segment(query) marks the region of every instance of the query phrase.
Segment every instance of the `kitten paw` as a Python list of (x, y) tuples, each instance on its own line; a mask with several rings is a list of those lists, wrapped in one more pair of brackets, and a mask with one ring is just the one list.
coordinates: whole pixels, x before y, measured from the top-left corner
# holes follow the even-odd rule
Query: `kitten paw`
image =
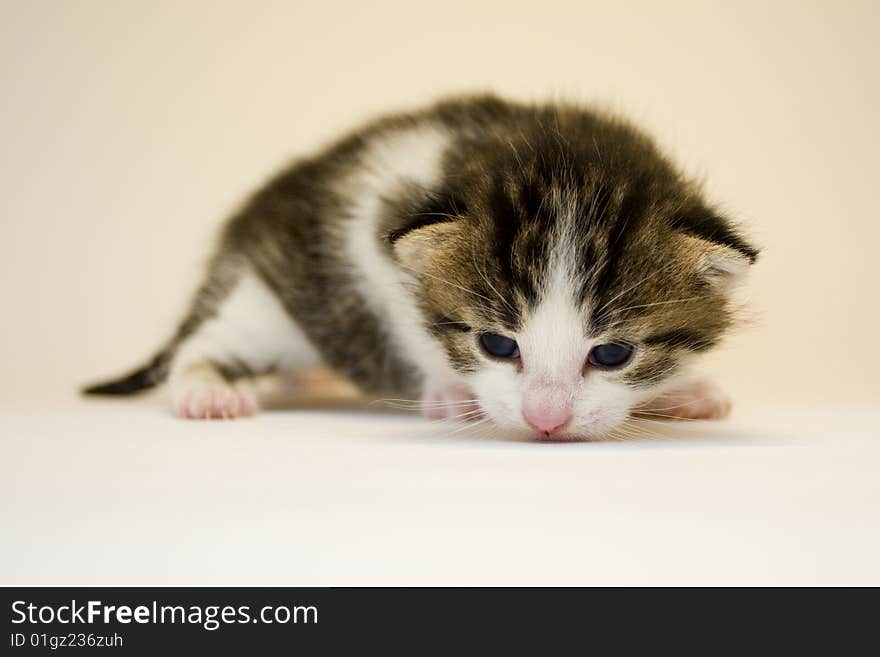
[(475, 420), (481, 418), (482, 412), (477, 399), (469, 389), (459, 384), (440, 386), (427, 386), (421, 404), (421, 412), (424, 417), (434, 420)]
[(247, 392), (239, 390), (227, 385), (212, 383), (195, 385), (186, 389), (175, 395), (174, 402), (174, 409), (179, 417), (190, 419), (231, 419), (254, 415), (259, 407), (253, 395)]
[(728, 397), (713, 383), (703, 380), (699, 380), (665, 393), (641, 405), (634, 409), (634, 415), (643, 414), (647, 416), (674, 419), (694, 419), (709, 420), (722, 419), (728, 416), (731, 410), (731, 403)]

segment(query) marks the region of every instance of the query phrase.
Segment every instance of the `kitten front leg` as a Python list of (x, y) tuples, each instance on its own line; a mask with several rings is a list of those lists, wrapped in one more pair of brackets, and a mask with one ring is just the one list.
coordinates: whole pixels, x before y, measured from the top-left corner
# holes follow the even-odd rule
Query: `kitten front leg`
[(473, 392), (463, 384), (455, 382), (430, 382), (425, 385), (421, 403), (421, 411), (424, 417), (434, 420), (471, 420), (479, 419), (482, 414), (481, 408)]
[(717, 385), (706, 380), (697, 380), (663, 393), (653, 399), (640, 405), (633, 410), (634, 415), (644, 414), (648, 416), (675, 419), (723, 419), (729, 415), (731, 408), (731, 402), (727, 396)]

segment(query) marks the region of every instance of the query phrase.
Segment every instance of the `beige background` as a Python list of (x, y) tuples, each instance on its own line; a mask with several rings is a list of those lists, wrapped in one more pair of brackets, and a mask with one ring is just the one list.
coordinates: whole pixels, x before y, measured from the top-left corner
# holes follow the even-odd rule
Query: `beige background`
[[(397, 2), (83, 2), (0, 0), (0, 257), (3, 315), (0, 360), (0, 584), (880, 584), (880, 464), (876, 282), (880, 45), (879, 3), (699, 3)], [(185, 423), (156, 408), (161, 400), (83, 401), (72, 394), (77, 382), (124, 369), (147, 355), (170, 330), (195, 284), (218, 224), (252, 187), (294, 154), (305, 153), (376, 112), (421, 104), (441, 93), (489, 88), (523, 99), (582, 98), (620, 109), (653, 131), (732, 213), (749, 223), (766, 251), (746, 292), (754, 322), (707, 364), (738, 398), (738, 410), (727, 423), (635, 423), (642, 440), (554, 445), (491, 440), (410, 416), (304, 410), (268, 413), (244, 422)]]
[(653, 131), (728, 210), (748, 223), (765, 251), (747, 292), (756, 322), (713, 359), (712, 367), (742, 400), (877, 400), (880, 357), (872, 344), (877, 331), (877, 185), (880, 142), (878, 3), (494, 2), (49, 2), (1, 0), (0, 5), (0, 258), (3, 314), (0, 391), (6, 400), (71, 390), (80, 381), (124, 369), (149, 354), (176, 321), (197, 278), (218, 224), (249, 190), (291, 156), (308, 151), (377, 112), (418, 105), (444, 93), (490, 88), (521, 99), (569, 98), (595, 100), (622, 111)]

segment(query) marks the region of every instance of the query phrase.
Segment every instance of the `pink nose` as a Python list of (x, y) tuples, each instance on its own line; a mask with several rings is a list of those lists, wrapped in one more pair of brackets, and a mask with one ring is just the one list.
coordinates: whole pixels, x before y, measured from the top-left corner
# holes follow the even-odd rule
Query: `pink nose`
[(523, 411), (524, 418), (529, 425), (539, 433), (549, 436), (569, 423), (572, 418), (572, 414), (571, 409), (561, 406), (534, 408), (530, 408), (527, 404)]

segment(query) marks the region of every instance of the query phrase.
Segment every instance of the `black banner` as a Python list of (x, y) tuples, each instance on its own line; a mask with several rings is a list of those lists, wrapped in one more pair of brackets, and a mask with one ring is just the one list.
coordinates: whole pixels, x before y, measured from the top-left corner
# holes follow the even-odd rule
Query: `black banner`
[(435, 649), (468, 653), (479, 645), (493, 651), (505, 646), (538, 646), (541, 655), (566, 649), (614, 648), (612, 652), (701, 645), (710, 655), (720, 646), (748, 649), (757, 646), (787, 648), (805, 640), (815, 649), (825, 643), (838, 655), (843, 647), (858, 645), (860, 635), (876, 636), (876, 593), (870, 590), (870, 604), (861, 604), (853, 592), (796, 590), (529, 589), (193, 588), (121, 588), (8, 588), (2, 589), (4, 626), (2, 655), (98, 652), (105, 654), (203, 654), (207, 651), (238, 654), (260, 654), (264, 651), (302, 651), (306, 654), (331, 654), (361, 648), (395, 648), (413, 655)]

